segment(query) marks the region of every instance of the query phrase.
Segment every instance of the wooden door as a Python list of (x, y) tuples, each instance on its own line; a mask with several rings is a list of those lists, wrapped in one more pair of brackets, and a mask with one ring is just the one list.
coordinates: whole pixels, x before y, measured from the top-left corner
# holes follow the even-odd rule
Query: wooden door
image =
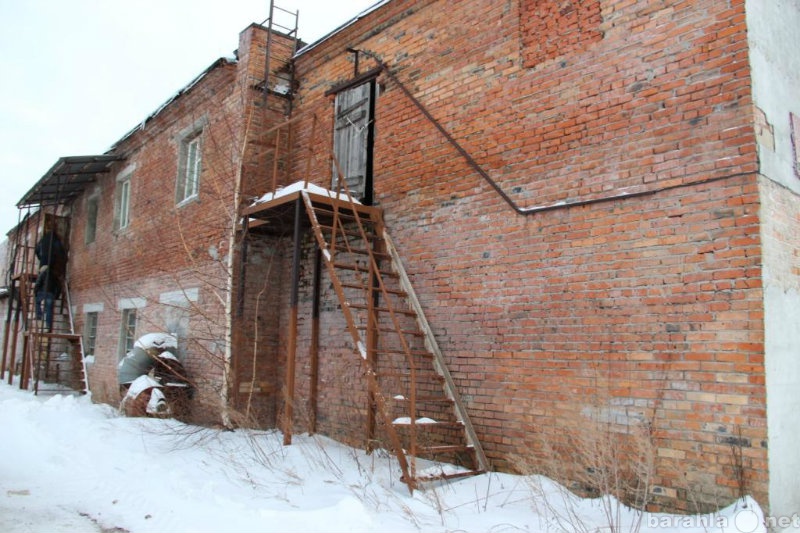
[[(372, 168), (373, 109), (374, 83), (371, 81), (339, 92), (336, 96), (334, 130), (334, 153), (339, 163), (339, 166), (353, 197), (367, 204), (372, 203)], [(342, 190), (335, 164), (333, 165), (332, 190), (337, 191)]]

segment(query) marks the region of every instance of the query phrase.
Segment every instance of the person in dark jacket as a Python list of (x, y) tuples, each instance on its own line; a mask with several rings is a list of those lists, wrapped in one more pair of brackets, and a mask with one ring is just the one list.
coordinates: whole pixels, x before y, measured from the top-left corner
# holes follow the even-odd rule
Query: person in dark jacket
[(45, 266), (54, 266), (59, 267), (66, 260), (66, 252), (63, 244), (54, 230), (49, 227), (44, 233), (38, 242), (35, 248), (35, 253), (40, 267)]
[(34, 288), (35, 298), (35, 310), (36, 318), (41, 320), (44, 315), (45, 324), (48, 330), (52, 329), (54, 301), (60, 296), (61, 286), (60, 281), (53, 271), (49, 267), (45, 266), (41, 268), (36, 280)]

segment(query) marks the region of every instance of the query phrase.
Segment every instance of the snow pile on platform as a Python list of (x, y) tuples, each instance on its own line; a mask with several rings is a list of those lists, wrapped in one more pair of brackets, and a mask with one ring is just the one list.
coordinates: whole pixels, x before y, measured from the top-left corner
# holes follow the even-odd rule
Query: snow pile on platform
[[(254, 201), (251, 205), (255, 205), (273, 200), (274, 199), (284, 197), (296, 192), (304, 190), (317, 195), (340, 199), (345, 201), (349, 201), (347, 193), (338, 193), (314, 184), (303, 181), (299, 181), (287, 186), (279, 188), (276, 192), (268, 192)], [(360, 204), (359, 200), (353, 199), (355, 203)]]

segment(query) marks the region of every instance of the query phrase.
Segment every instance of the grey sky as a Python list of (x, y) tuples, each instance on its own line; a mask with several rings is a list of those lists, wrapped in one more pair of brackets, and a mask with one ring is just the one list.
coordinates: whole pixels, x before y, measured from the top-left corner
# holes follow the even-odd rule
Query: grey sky
[[(15, 204), (61, 156), (100, 154), (219, 57), (231, 57), (238, 44), (238, 33), (252, 22), (263, 22), (268, 16), (269, 0), (30, 0), (0, 0), (0, 238), (17, 223), (19, 212)], [(299, 13), (299, 36), (307, 42), (314, 41), (374, 4), (377, 0), (276, 0), (276, 5)]]

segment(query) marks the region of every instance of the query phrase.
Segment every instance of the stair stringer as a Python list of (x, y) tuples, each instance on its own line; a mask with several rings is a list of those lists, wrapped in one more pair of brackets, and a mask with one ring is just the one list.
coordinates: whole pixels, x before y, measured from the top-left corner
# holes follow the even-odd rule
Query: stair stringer
[(402, 472), (402, 479), (407, 485), (411, 494), (416, 487), (416, 480), (413, 463), (410, 465), (393, 425), (386, 406), (386, 401), (380, 389), (375, 371), (367, 361), (366, 344), (356, 328), (349, 303), (345, 297), (342, 285), (333, 263), (328, 244), (323, 237), (311, 200), (307, 192), (303, 190), (301, 195), (319, 247), (323, 251), (322, 255), (348, 325), (348, 330), (361, 359), (370, 390), (373, 394), (378, 412), (383, 419)]
[(401, 287), (406, 293), (406, 297), (409, 304), (416, 313), (417, 321), (420, 329), (425, 335), (425, 346), (434, 356), (433, 362), (436, 371), (444, 380), (445, 392), (449, 399), (452, 400), (457, 418), (463, 425), (468, 444), (472, 446), (480, 470), (485, 472), (489, 470), (489, 465), (482, 447), (463, 403), (456, 389), (454, 381), (446, 365), (443, 354), (440, 349), (417, 296), (405, 270), (400, 257), (389, 234), (384, 226), (383, 237), (387, 252), (390, 256), (393, 270), (398, 274)]

